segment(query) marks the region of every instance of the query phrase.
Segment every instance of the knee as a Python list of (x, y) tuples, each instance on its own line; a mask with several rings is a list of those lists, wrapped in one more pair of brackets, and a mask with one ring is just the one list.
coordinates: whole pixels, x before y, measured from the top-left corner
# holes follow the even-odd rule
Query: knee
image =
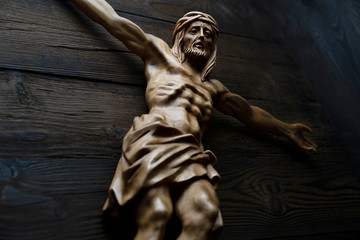
[(138, 223), (141, 225), (146, 225), (146, 226), (151, 223), (167, 223), (170, 218), (171, 218), (173, 211), (171, 202), (158, 198), (154, 198), (146, 204), (137, 210), (137, 214)]
[(194, 200), (194, 207), (198, 213), (209, 219), (213, 219), (214, 218), (218, 215), (219, 209), (219, 203), (217, 199), (210, 198), (210, 197), (204, 194), (203, 194)]
[(190, 208), (184, 211), (188, 212), (184, 215), (183, 221), (184, 227), (189, 226), (197, 226), (197, 225), (205, 227), (205, 223), (209, 223), (211, 226), (213, 222), (214, 223), (218, 215), (219, 211), (219, 203), (217, 199), (213, 199), (208, 196), (202, 194), (193, 200), (193, 201)]
[(163, 202), (159, 200), (160, 201), (155, 201), (151, 206), (150, 205), (151, 209), (150, 211), (152, 212), (151, 220), (154, 221), (168, 221), (171, 217), (173, 212), (172, 205), (165, 202)]

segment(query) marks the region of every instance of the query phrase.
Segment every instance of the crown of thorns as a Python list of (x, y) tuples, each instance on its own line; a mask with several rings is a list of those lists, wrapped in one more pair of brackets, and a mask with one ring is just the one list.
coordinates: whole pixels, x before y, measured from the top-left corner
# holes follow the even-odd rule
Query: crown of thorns
[(181, 18), (177, 21), (173, 34), (172, 39), (173, 43), (175, 42), (176, 34), (186, 27), (191, 23), (198, 20), (201, 21), (211, 24), (215, 32), (216, 36), (217, 36), (219, 29), (218, 31), (218, 26), (214, 18), (208, 14), (196, 11), (192, 11), (187, 13)]

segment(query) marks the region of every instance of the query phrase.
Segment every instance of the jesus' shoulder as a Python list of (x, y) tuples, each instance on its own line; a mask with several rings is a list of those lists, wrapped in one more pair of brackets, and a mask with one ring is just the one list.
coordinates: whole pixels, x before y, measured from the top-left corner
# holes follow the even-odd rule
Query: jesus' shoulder
[(146, 34), (146, 41), (144, 44), (146, 53), (142, 56), (141, 56), (145, 64), (145, 67), (150, 67), (154, 68), (155, 67), (160, 70), (170, 69), (173, 64), (177, 65), (177, 59), (172, 53), (172, 51), (168, 44), (163, 40), (162, 39), (151, 34)]

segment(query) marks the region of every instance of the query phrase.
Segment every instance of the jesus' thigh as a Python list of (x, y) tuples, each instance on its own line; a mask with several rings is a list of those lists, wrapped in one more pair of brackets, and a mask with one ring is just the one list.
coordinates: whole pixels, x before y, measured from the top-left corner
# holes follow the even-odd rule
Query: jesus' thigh
[(157, 186), (147, 190), (141, 197), (137, 205), (135, 217), (138, 227), (138, 232), (135, 238), (136, 240), (141, 239), (162, 239), (165, 232), (166, 226), (172, 215), (173, 209), (172, 202), (168, 186)]
[(217, 195), (215, 190), (212, 184), (206, 179), (198, 179), (186, 187), (183, 192), (177, 200), (175, 204), (175, 210), (182, 223), (183, 227), (183, 235), (186, 240), (185, 235), (190, 233), (195, 234), (199, 237), (204, 234), (204, 236), (210, 232), (214, 225), (219, 213), (219, 203)]

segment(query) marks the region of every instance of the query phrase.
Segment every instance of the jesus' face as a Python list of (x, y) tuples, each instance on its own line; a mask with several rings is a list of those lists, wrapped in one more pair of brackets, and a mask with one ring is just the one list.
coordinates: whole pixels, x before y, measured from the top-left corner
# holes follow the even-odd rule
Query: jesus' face
[(210, 56), (213, 50), (214, 40), (214, 33), (210, 24), (200, 21), (196, 21), (192, 23), (186, 30), (183, 39), (183, 50), (186, 56), (186, 57), (194, 59), (202, 59), (207, 60)]

